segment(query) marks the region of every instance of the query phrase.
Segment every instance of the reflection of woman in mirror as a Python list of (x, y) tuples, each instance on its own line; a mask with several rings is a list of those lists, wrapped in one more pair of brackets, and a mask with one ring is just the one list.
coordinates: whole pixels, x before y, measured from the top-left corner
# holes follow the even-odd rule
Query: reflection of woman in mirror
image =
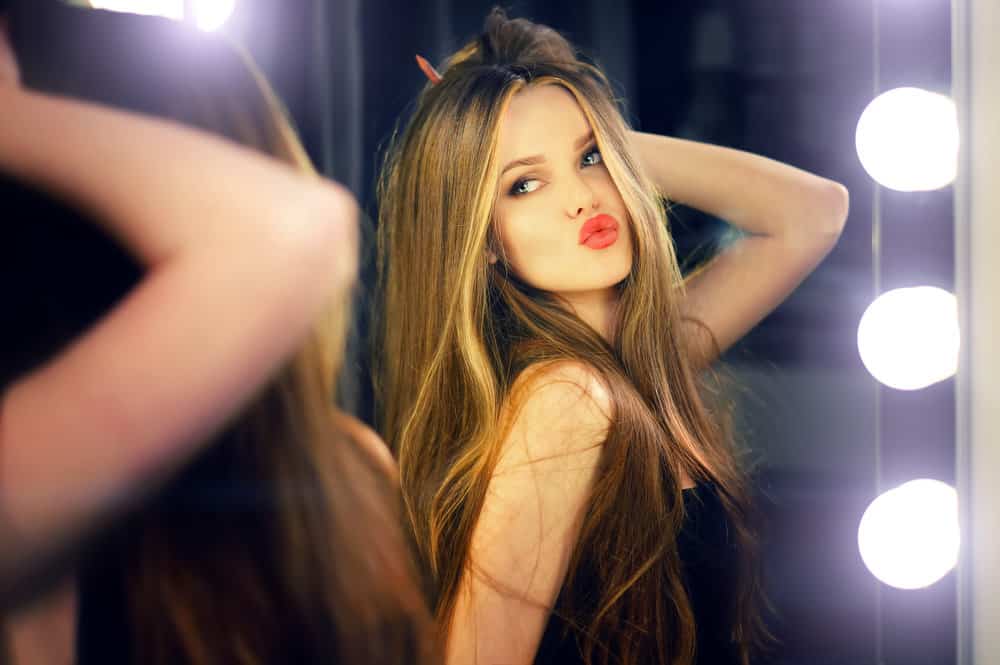
[[(431, 585), (450, 663), (495, 662), (742, 663), (762, 633), (749, 488), (722, 428), (699, 397), (699, 372), (779, 304), (835, 245), (847, 215), (848, 193), (838, 184), (749, 153), (628, 131), (602, 72), (578, 59), (565, 39), (544, 26), (492, 13), (483, 34), (453, 55), (418, 99), (414, 115), (389, 155), (380, 188), (380, 240), (383, 308), (378, 370), (382, 431), (399, 457), (404, 495), (419, 556)], [(694, 276), (682, 281), (665, 223), (660, 193), (729, 221), (746, 233)]]
[[(336, 413), (330, 401), (347, 319), (345, 297), (354, 279), (356, 207), (347, 191), (316, 176), (270, 88), (247, 59), (217, 40), (185, 41), (202, 59), (177, 88), (151, 81), (171, 102), (161, 113), (241, 143), (244, 147), (170, 123), (19, 88), (14, 54), (0, 31), (0, 171), (79, 205), (106, 235), (90, 241), (88, 222), (71, 214), (4, 220), (22, 271), (4, 276), (5, 304), (43, 302), (69, 289), (91, 299), (97, 323), (77, 315), (87, 304), (4, 322), (0, 490), (0, 610), (14, 602), (12, 587), (55, 549), (88, 535), (79, 570), (79, 600), (12, 613), (7, 629), (15, 664), (60, 655), (63, 663), (379, 663), (424, 662), (431, 624), (407, 561), (407, 548), (398, 521), (396, 478), (380, 441), (356, 422)], [(143, 265), (143, 274), (124, 269), (111, 285), (98, 279), (112, 251), (111, 236)], [(148, 31), (153, 39), (176, 39), (172, 25), (126, 21), (121, 29)], [(125, 508), (195, 455), (197, 459), (126, 517)], [(10, 377), (5, 370), (29, 352), (38, 355), (27, 370)], [(29, 344), (56, 329), (60, 338), (44, 349)], [(105, 34), (102, 18), (88, 12), (85, 20)], [(74, 254), (63, 247), (71, 238), (85, 239)], [(54, 256), (69, 256), (69, 265), (52, 263)], [(105, 529), (108, 517), (122, 523)]]

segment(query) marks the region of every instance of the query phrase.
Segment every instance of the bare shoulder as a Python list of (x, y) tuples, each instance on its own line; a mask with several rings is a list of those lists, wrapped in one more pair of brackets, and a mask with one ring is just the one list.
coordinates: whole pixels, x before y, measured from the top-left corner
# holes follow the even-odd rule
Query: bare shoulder
[(377, 467), (393, 478), (397, 477), (397, 467), (394, 459), (389, 449), (382, 439), (369, 427), (357, 418), (338, 409), (333, 412), (333, 418), (335, 425), (357, 443), (363, 452), (367, 454)]
[(572, 360), (561, 360), (533, 365), (521, 373), (515, 382), (512, 392), (514, 394), (524, 391), (533, 392), (541, 392), (550, 397), (556, 396), (571, 397), (585, 397), (601, 410), (606, 411), (610, 408), (610, 398), (605, 381), (594, 368), (583, 362)]
[(521, 374), (515, 382), (505, 406), (505, 414), (508, 428), (500, 464), (515, 462), (540, 462), (557, 457), (586, 457), (596, 462), (600, 446), (607, 436), (612, 416), (612, 403), (606, 383), (596, 370), (584, 363), (566, 360), (532, 366)]
[(581, 362), (560, 361), (531, 366), (518, 377), (505, 403), (501, 446), (473, 535), (463, 580), (464, 592), (458, 595), (447, 647), (450, 662), (532, 662), (547, 621), (564, 580), (586, 510), (611, 420), (610, 395), (598, 372)]

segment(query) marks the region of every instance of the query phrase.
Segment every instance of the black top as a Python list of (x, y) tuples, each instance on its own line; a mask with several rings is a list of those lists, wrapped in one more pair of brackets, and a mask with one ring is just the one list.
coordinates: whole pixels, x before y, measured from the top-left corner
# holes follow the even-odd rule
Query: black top
[[(738, 665), (740, 661), (739, 650), (731, 640), (732, 627), (730, 610), (735, 592), (737, 552), (730, 534), (728, 517), (714, 487), (710, 484), (703, 484), (683, 491), (685, 517), (677, 542), (684, 580), (696, 623), (696, 651), (695, 662), (699, 665)], [(573, 634), (565, 631), (564, 621), (553, 615), (548, 622), (535, 660), (537, 664), (563, 664), (584, 663)]]

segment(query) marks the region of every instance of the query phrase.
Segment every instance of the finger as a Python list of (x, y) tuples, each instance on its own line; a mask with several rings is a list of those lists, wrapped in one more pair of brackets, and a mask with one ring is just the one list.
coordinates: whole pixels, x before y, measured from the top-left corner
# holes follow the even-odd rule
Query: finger
[(19, 84), (19, 69), (15, 54), (11, 43), (8, 17), (0, 15), (0, 84), (15, 85)]

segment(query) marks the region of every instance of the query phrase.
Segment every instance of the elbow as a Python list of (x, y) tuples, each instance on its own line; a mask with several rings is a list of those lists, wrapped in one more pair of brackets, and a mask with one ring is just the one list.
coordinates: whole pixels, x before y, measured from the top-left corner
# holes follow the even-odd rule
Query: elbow
[(819, 178), (818, 181), (803, 192), (785, 225), (784, 239), (797, 247), (808, 248), (809, 252), (819, 251), (826, 253), (836, 245), (842, 233), (848, 216), (849, 204), (849, 193), (846, 187), (834, 181)]
[[(349, 291), (355, 282), (359, 264), (358, 206), (350, 192), (340, 185), (319, 178), (307, 180), (297, 175), (282, 195), (271, 197), (271, 210), (258, 212), (260, 218), (259, 233), (241, 233), (240, 241), (244, 259), (253, 263), (255, 272), (272, 288), (279, 289), (300, 303), (329, 303)], [(236, 254), (236, 248), (230, 248), (230, 254)], [(312, 312), (313, 304), (306, 307)]]
[(317, 182), (314, 196), (309, 197), (304, 214), (308, 231), (302, 238), (303, 263), (314, 266), (316, 275), (327, 275), (335, 288), (348, 288), (356, 279), (359, 260), (359, 211), (355, 198), (347, 188), (329, 181)]
[(819, 195), (820, 205), (820, 212), (818, 219), (821, 235), (836, 240), (841, 235), (849, 213), (850, 198), (848, 189), (843, 185), (837, 182), (829, 180), (824, 180), (821, 186), (822, 190)]

